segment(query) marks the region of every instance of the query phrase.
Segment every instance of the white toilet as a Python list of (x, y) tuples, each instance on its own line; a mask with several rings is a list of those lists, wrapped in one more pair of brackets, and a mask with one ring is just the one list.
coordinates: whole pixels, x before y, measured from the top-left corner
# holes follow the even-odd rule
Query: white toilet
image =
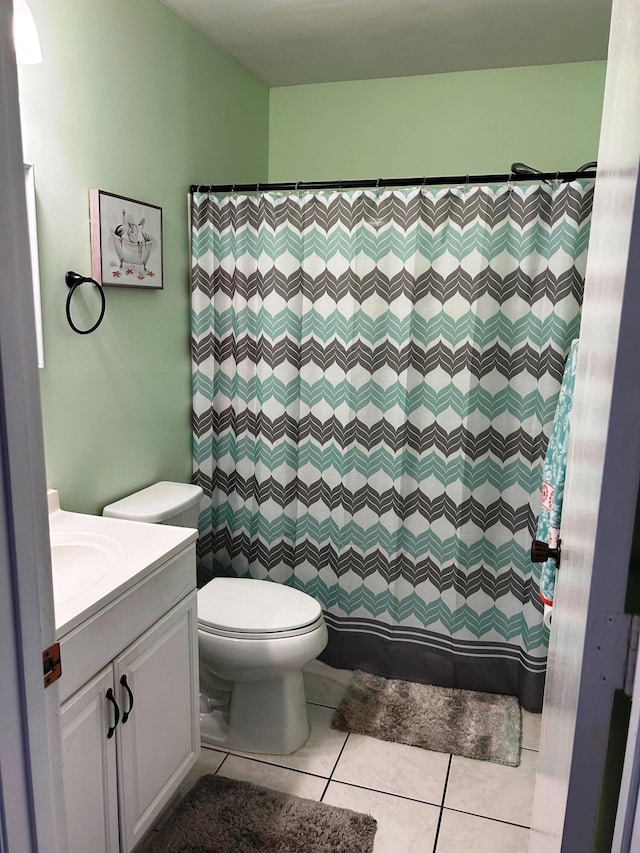
[[(301, 747), (309, 735), (301, 667), (318, 656), (327, 644), (327, 631), (320, 605), (310, 595), (270, 581), (235, 578), (214, 578), (198, 591), (198, 627), (201, 703), (201, 740), (206, 743), (243, 751), (277, 754), (288, 754)], [(201, 488), (195, 485), (161, 482), (105, 507), (102, 515), (115, 518), (197, 528)]]

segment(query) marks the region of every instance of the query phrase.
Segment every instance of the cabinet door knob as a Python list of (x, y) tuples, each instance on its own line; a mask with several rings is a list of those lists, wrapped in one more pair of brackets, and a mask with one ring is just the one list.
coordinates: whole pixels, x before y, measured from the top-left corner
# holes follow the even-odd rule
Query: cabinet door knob
[(133, 709), (134, 705), (134, 699), (133, 694), (128, 684), (126, 674), (122, 674), (120, 681), (120, 684), (124, 687), (127, 692), (129, 700), (129, 706), (127, 710), (125, 710), (122, 716), (122, 724), (126, 723)]
[(113, 726), (109, 726), (107, 733), (107, 738), (112, 738), (119, 721), (120, 717), (120, 711), (117, 703), (114, 697), (112, 688), (108, 688), (106, 692), (106, 696), (107, 700), (113, 704), (114, 708), (114, 715), (115, 717)]

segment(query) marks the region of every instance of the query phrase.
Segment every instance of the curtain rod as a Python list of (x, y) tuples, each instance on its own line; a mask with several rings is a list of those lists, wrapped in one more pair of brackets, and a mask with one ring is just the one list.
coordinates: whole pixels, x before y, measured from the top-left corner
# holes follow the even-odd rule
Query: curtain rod
[(596, 178), (596, 169), (583, 169), (571, 171), (541, 172), (533, 171), (525, 173), (519, 171), (502, 174), (467, 175), (354, 180), (330, 181), (310, 181), (290, 182), (221, 184), (217, 185), (191, 185), (189, 193), (200, 192), (218, 193), (227, 192), (249, 192), (311, 190), (370, 188), (393, 188), (397, 187), (478, 184), (490, 184), (506, 182), (530, 182), (558, 180), (564, 182), (572, 181), (581, 178)]

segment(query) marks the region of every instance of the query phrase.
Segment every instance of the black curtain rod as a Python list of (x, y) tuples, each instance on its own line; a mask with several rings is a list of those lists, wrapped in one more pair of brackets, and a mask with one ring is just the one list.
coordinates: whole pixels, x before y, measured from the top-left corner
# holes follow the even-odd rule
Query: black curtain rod
[(310, 190), (372, 188), (394, 188), (398, 187), (505, 183), (510, 182), (530, 182), (558, 180), (564, 182), (572, 181), (581, 178), (596, 178), (596, 169), (585, 169), (572, 171), (543, 172), (473, 175), (469, 175), (376, 179), (331, 181), (302, 181), (298, 182), (250, 183), (210, 185), (191, 185), (190, 192), (208, 192), (213, 193), (236, 192), (290, 191), (306, 189)]

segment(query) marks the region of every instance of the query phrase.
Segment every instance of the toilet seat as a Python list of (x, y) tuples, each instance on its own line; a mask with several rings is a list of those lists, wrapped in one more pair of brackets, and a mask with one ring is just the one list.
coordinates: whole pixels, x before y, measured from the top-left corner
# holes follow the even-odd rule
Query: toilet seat
[(198, 630), (206, 634), (228, 638), (240, 639), (250, 641), (260, 641), (281, 639), (303, 635), (321, 628), (325, 623), (322, 615), (316, 620), (307, 626), (296, 629), (280, 631), (257, 633), (245, 633), (231, 629), (217, 629), (198, 621)]
[(318, 602), (310, 596), (292, 588), (273, 582), (242, 578), (215, 578), (198, 591), (198, 630), (214, 635), (252, 640), (281, 638), (302, 635), (315, 630), (323, 624), (322, 610)]

